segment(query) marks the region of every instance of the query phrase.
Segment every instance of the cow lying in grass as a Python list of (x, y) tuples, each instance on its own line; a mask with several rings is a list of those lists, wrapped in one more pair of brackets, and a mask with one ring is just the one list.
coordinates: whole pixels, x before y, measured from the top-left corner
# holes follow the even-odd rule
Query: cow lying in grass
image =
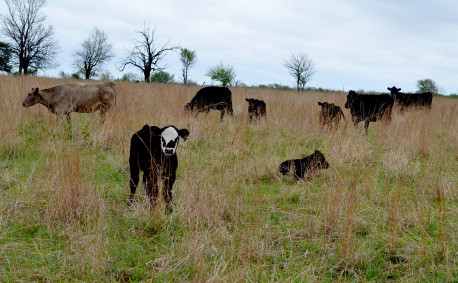
[(100, 110), (101, 122), (102, 124), (106, 118), (106, 112), (116, 105), (116, 98), (117, 94), (116, 85), (112, 82), (103, 82), (101, 83), (78, 83), (62, 84), (51, 88), (45, 89), (33, 88), (22, 103), (25, 108), (29, 107), (39, 103), (47, 107), (50, 112), (56, 114), (59, 121), (63, 115), (66, 115), (68, 123), (71, 124), (71, 112), (88, 113)]
[(256, 99), (250, 98), (248, 98), (244, 99), (249, 103), (248, 110), (250, 120), (251, 122), (253, 118), (258, 119), (264, 116), (265, 118), (266, 114), (266, 105), (264, 101)]
[(279, 168), (280, 173), (284, 175), (288, 174), (291, 175), (297, 179), (302, 179), (311, 177), (314, 172), (319, 169), (326, 169), (329, 167), (329, 163), (325, 159), (324, 155), (316, 149), (314, 153), (301, 159), (295, 159), (289, 160), (282, 162)]
[(176, 170), (178, 166), (178, 162), (176, 152), (180, 137), (186, 140), (190, 132), (186, 129), (179, 130), (173, 126), (168, 126), (161, 129), (155, 126), (144, 125), (142, 129), (133, 135), (131, 139), (130, 155), (129, 159), (130, 175), (130, 195), (128, 204), (132, 203), (139, 181), (139, 176), (140, 170), (143, 171), (143, 182), (152, 207), (155, 206), (158, 194), (158, 182), (163, 181), (163, 196), (166, 203), (166, 207), (168, 211), (172, 211), (172, 188), (176, 178)]
[(332, 103), (330, 104), (326, 102), (318, 102), (318, 103), (322, 108), (320, 112), (319, 120), (321, 125), (332, 127), (332, 125), (338, 126), (340, 122), (342, 117), (345, 119), (345, 117), (342, 110), (339, 106), (335, 105)]

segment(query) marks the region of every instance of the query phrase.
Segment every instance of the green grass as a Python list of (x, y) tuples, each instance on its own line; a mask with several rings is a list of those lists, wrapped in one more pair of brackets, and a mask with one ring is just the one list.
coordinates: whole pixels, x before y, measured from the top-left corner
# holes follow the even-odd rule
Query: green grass
[[(300, 95), (295, 92), (250, 90), (249, 95), (264, 99), (268, 106), (268, 119), (249, 124), (243, 98), (248, 95), (245, 88), (233, 88), (234, 116), (220, 123), (218, 113), (200, 114), (196, 119), (179, 112), (196, 90), (182, 86), (118, 83), (118, 117), (100, 126), (97, 114), (73, 114), (73, 126), (56, 124), (54, 116), (38, 106), (28, 109), (16, 108), (1, 103), (0, 153), (0, 281), (174, 281), (361, 281), (454, 282), (457, 277), (457, 167), (455, 100), (435, 97), (431, 113), (407, 113), (403, 116), (395, 114), (390, 124), (371, 124), (368, 134), (349, 125), (340, 127), (337, 131), (327, 131), (318, 126), (316, 101), (335, 101), (342, 105), (346, 96), (341, 94), (319, 92)], [(191, 134), (186, 142), (181, 141), (178, 150), (179, 165), (174, 191), (174, 212), (166, 215), (163, 200), (152, 211), (140, 188), (132, 207), (127, 206), (129, 176), (124, 171), (128, 164), (130, 137), (146, 123), (161, 126), (172, 124), (190, 129)], [(278, 174), (278, 166), (283, 160), (304, 157), (316, 149), (323, 152), (331, 166), (302, 182)], [(22, 98), (7, 94), (18, 78), (0, 77), (3, 92), (10, 105), (20, 105)], [(36, 78), (26, 78), (24, 90), (36, 85), (52, 85), (59, 82)], [(177, 102), (178, 106), (165, 103), (161, 95)]]

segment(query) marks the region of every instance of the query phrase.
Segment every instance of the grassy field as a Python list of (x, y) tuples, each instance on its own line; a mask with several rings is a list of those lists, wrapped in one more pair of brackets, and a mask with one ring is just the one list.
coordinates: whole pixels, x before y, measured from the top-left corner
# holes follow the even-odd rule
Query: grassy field
[[(319, 101), (333, 102), (344, 108), (346, 93), (279, 91), (232, 87), (234, 116), (221, 122), (216, 111), (194, 117), (185, 115), (183, 108), (200, 87), (192, 86), (117, 82), (118, 92), (117, 108), (102, 126), (97, 113), (72, 115), (73, 125), (56, 123), (56, 117), (43, 106), (22, 107), (22, 102), (31, 87), (47, 88), (67, 81), (49, 78), (0, 76), (0, 281), (199, 281), (222, 282), (245, 281), (384, 281), (391, 280), (408, 281), (456, 282), (458, 275), (457, 262), (458, 182), (457, 99), (434, 97), (432, 111), (406, 112), (403, 116), (395, 109), (391, 123), (371, 123), (367, 136), (361, 123), (357, 129), (350, 122), (333, 132), (321, 128), (318, 123)], [(123, 170), (128, 164), (130, 137), (145, 124), (162, 127), (170, 124), (190, 130), (189, 139), (178, 146), (179, 167), (174, 188), (174, 212), (165, 215), (163, 200), (151, 211), (141, 189), (132, 208), (127, 206), (129, 176)], [(282, 161), (310, 154), (317, 149), (324, 153), (330, 165), (329, 169), (320, 171), (308, 180), (296, 181), (278, 174), (278, 166)], [(249, 124), (246, 97), (264, 99), (267, 105), (267, 120)], [(348, 120), (351, 114), (343, 109)]]

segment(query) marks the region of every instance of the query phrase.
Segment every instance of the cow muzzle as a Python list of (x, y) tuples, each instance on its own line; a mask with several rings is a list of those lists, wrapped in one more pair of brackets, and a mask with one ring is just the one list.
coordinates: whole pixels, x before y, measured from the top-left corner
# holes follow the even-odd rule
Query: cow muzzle
[(163, 151), (166, 156), (174, 155), (176, 151), (176, 149), (174, 148), (170, 148), (166, 147), (162, 149), (164, 150)]

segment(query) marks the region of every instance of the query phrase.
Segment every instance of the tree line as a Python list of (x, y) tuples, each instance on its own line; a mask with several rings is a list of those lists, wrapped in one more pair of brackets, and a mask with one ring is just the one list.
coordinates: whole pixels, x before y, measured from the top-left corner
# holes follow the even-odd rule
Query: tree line
[[(1, 33), (9, 42), (0, 41), (0, 72), (12, 73), (15, 66), (19, 75), (26, 75), (35, 74), (40, 71), (57, 66), (54, 59), (59, 51), (58, 43), (55, 39), (55, 34), (53, 26), (45, 24), (46, 16), (40, 12), (46, 4), (46, 0), (5, 0), (7, 8), (6, 14), (0, 15)], [(122, 72), (128, 67), (132, 67), (141, 73), (143, 81), (148, 82), (154, 81), (167, 83), (174, 81), (174, 77), (164, 70), (168, 67), (162, 64), (164, 57), (171, 51), (179, 51), (182, 68), (182, 80), (184, 84), (192, 82), (189, 78), (189, 71), (197, 63), (197, 56), (196, 51), (167, 43), (161, 45), (157, 43), (156, 29), (145, 25), (142, 30), (136, 31), (137, 36), (132, 47), (126, 50), (126, 54), (117, 69)], [(103, 66), (113, 58), (112, 45), (109, 41), (108, 36), (104, 31), (95, 28), (89, 36), (73, 54), (73, 62), (76, 72), (70, 75), (77, 78), (92, 79), (98, 77), (103, 78)], [(305, 52), (291, 52), (289, 56), (284, 62), (284, 66), (295, 80), (296, 90), (303, 90), (315, 73), (315, 65)], [(236, 76), (233, 66), (221, 63), (209, 67), (206, 74), (211, 80), (220, 82), (224, 86), (241, 84), (234, 80)], [(434, 81), (429, 79), (416, 82), (420, 91), (426, 90), (435, 93), (439, 92)], [(129, 72), (122, 77), (127, 80), (136, 80), (137, 76)], [(70, 77), (62, 71), (60, 77)]]

